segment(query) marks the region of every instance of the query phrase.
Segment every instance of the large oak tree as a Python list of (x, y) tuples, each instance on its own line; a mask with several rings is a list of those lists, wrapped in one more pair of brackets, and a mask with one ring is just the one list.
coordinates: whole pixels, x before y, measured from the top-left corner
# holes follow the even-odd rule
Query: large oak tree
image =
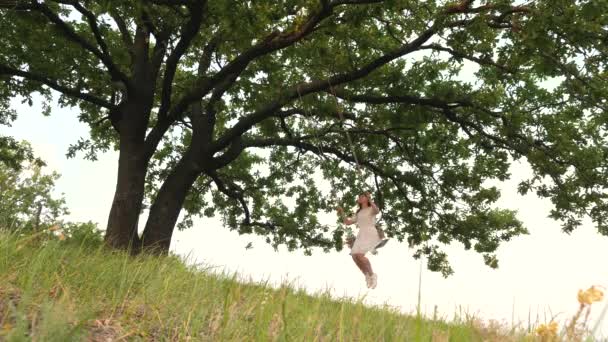
[[(508, 1), (310, 0), (292, 1), (160, 0), (118, 1), (56, 0), (0, 1), (0, 96), (3, 110), (11, 97), (59, 93), (59, 105), (78, 107), (79, 119), (91, 126), (91, 136), (77, 142), (70, 152), (85, 151), (91, 159), (99, 151), (115, 148), (120, 152), (116, 190), (107, 226), (106, 243), (114, 247), (167, 251), (182, 208), (187, 213), (182, 224), (191, 225), (192, 215), (221, 215), (229, 228), (268, 236), (268, 242), (292, 248), (342, 248), (342, 231), (318, 224), (317, 214), (350, 200), (364, 186), (371, 186), (382, 201), (387, 234), (418, 247), (417, 256), (427, 254), (430, 269), (452, 272), (440, 244), (458, 241), (482, 254), (488, 265), (496, 266), (495, 251), (501, 242), (526, 232), (512, 211), (493, 207), (500, 191), (484, 182), (490, 179), (507, 180), (510, 163), (524, 157), (533, 168), (533, 176), (520, 184), (520, 192), (535, 191), (556, 204), (551, 216), (562, 221), (566, 232), (575, 228), (584, 214), (590, 214), (602, 233), (606, 233), (605, 174), (603, 65), (606, 20), (605, 1)], [(145, 207), (150, 210), (142, 238), (137, 235), (137, 220)]]

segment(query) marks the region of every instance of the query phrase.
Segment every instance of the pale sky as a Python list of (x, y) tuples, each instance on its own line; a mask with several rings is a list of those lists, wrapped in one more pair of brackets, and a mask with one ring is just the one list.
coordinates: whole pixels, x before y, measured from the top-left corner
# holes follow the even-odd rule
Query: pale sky
[[(526, 165), (516, 164), (512, 167), (513, 180), (500, 185), (504, 195), (498, 204), (502, 207), (517, 210), (520, 218), (532, 233), (501, 245), (498, 254), (500, 265), (499, 270), (492, 270), (483, 264), (482, 257), (474, 252), (465, 252), (460, 245), (448, 246), (447, 251), (456, 274), (446, 279), (424, 269), (422, 275), (422, 307), (430, 315), (436, 306), (440, 314), (449, 319), (460, 311), (474, 314), (483, 319), (496, 319), (504, 322), (510, 326), (513, 320), (527, 327), (528, 317), (545, 323), (553, 314), (562, 319), (571, 317), (578, 308), (577, 291), (593, 285), (608, 286), (608, 276), (605, 262), (608, 258), (608, 238), (597, 234), (590, 221), (570, 235), (561, 233), (559, 223), (547, 218), (551, 204), (532, 195), (521, 196), (516, 193), (517, 179), (528, 172)], [(287, 279), (307, 289), (312, 293), (330, 288), (336, 296), (365, 296), (366, 302), (373, 304), (389, 304), (410, 313), (416, 311), (420, 262), (413, 259), (407, 245), (393, 240), (375, 256), (370, 257), (374, 270), (379, 276), (376, 290), (367, 290), (363, 277), (350, 258), (347, 250), (326, 254), (318, 250), (309, 258), (300, 251), (290, 253), (283, 249), (276, 252), (257, 236), (240, 236), (223, 228), (218, 220), (201, 219), (195, 221), (195, 227), (189, 230), (175, 233), (172, 248), (175, 253), (188, 257), (190, 261), (200, 263), (230, 272), (238, 271), (241, 276), (260, 281), (268, 279), (275, 285)], [(30, 141), (37, 155), (48, 161), (49, 169), (63, 174), (57, 184), (57, 191), (64, 194), (71, 212), (67, 219), (78, 221), (93, 221), (105, 226), (115, 186), (118, 154), (114, 152), (101, 155), (96, 163), (81, 158), (69, 159), (65, 157), (69, 144), (76, 142), (78, 138), (87, 136), (88, 128), (77, 120), (77, 110), (55, 108), (51, 117), (43, 117), (39, 102), (30, 108), (15, 101), (14, 106), (21, 115), (11, 128), (0, 126), (0, 133)], [(595, 323), (600, 311), (604, 308), (604, 302), (593, 307), (591, 322)], [(603, 320), (602, 329), (608, 333), (608, 320)], [(253, 242), (254, 249), (245, 250), (247, 242)]]

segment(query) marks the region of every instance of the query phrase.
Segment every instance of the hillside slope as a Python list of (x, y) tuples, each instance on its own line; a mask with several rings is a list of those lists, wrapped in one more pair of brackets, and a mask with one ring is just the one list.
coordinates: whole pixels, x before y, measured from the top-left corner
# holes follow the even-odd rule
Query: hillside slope
[(199, 341), (439, 341), (522, 340), (521, 337), (498, 335), (495, 329), (480, 328), (474, 321), (448, 323), (403, 315), (388, 307), (369, 307), (351, 299), (336, 300), (323, 293), (312, 296), (301, 290), (285, 286), (275, 289), (267, 285), (241, 281), (236, 275), (214, 274), (201, 270), (201, 267), (187, 266), (178, 257), (128, 256), (122, 253), (108, 251), (94, 243), (88, 243), (80, 239), (59, 240), (50, 234), (34, 236), (0, 235), (0, 340), (17, 341), (29, 340), (42, 341), (114, 341), (118, 340)]

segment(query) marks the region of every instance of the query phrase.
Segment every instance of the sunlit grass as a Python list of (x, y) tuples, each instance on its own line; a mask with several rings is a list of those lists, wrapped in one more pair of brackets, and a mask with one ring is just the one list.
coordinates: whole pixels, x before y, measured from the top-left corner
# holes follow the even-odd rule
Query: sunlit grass
[(74, 239), (60, 231), (47, 232), (32, 236), (0, 235), (0, 340), (15, 341), (141, 340), (178, 341), (461, 341), (547, 341), (540, 331), (526, 333), (498, 325), (484, 324), (472, 317), (460, 317), (449, 322), (441, 318), (424, 318), (419, 315), (405, 315), (387, 306), (370, 307), (361, 300), (332, 298), (328, 291), (311, 295), (288, 284), (275, 289), (266, 284), (243, 281), (235, 274), (220, 274), (201, 271), (200, 266), (188, 266), (176, 256), (163, 257), (145, 256), (133, 257)]

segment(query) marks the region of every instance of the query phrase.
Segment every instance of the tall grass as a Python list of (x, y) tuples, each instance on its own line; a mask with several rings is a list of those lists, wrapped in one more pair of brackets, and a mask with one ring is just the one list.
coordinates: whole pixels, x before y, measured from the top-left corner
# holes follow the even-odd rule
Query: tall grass
[(286, 284), (279, 288), (271, 288), (267, 284), (247, 282), (232, 274), (206, 272), (195, 266), (188, 266), (177, 257), (131, 256), (70, 238), (63, 241), (49, 237), (32, 238), (0, 233), (0, 340), (15, 341), (150, 341), (422, 341), (535, 340), (520, 334), (502, 334), (498, 330), (480, 326), (475, 320), (445, 321), (401, 314), (390, 307), (368, 307), (360, 300), (332, 298), (328, 292), (309, 295), (305, 291)]

